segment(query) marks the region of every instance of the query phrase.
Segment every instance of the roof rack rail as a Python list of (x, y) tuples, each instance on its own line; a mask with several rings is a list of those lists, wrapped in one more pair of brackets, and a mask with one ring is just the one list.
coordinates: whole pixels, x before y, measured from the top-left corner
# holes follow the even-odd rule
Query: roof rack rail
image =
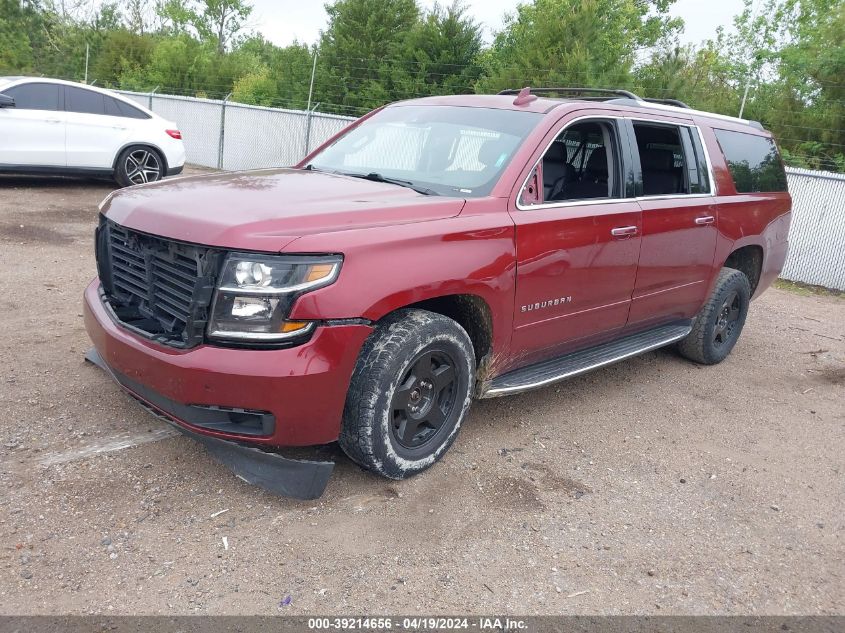
[[(629, 91), (618, 89), (607, 89), (576, 87), (542, 87), (540, 88), (530, 88), (530, 93), (535, 95), (569, 93), (575, 94), (590, 93), (594, 93), (600, 95), (623, 97), (638, 100), (642, 99)], [(518, 95), (523, 89), (507, 89), (499, 92), (498, 95)]]
[(676, 99), (668, 98), (660, 99), (662, 98), (643, 98), (640, 100), (650, 103), (654, 103), (674, 106), (687, 109), (692, 109), (689, 105), (682, 101)]
[[(621, 89), (610, 89), (575, 87), (542, 87), (540, 88), (529, 88), (530, 94), (536, 95), (569, 93), (570, 94), (585, 95), (580, 98), (587, 100), (600, 100), (612, 97), (619, 97), (642, 102), (669, 105), (686, 109), (690, 109), (689, 105), (677, 99), (643, 98), (629, 91)], [(498, 93), (500, 95), (518, 95), (527, 89), (510, 89), (504, 90)]]
[(551, 87), (531, 88), (527, 87), (522, 89), (508, 89), (500, 91), (498, 95), (516, 95), (515, 105), (522, 105), (529, 102), (536, 95), (558, 95), (562, 93), (569, 93), (575, 95), (583, 95), (576, 98), (588, 101), (603, 101), (607, 103), (642, 107), (647, 104), (653, 104), (658, 108), (689, 110), (689, 114), (699, 114), (704, 116), (746, 124), (763, 131), (764, 128), (760, 122), (709, 112), (697, 110), (677, 99), (643, 98), (627, 90), (617, 89), (584, 88), (570, 87)]

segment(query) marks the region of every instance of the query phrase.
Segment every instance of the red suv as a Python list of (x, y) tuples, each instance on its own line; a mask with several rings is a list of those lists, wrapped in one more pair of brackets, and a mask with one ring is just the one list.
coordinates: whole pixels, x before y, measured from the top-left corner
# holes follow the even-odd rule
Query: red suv
[(671, 343), (687, 358), (707, 365), (723, 361), (739, 338), (751, 299), (771, 285), (785, 261), (791, 206), (783, 166), (772, 137), (757, 123), (693, 110), (678, 102), (653, 102), (624, 91), (524, 90), (493, 95), (434, 97), (391, 104), (358, 120), (292, 168), (201, 175), (116, 191), (104, 202), (95, 244), (99, 275), (85, 291), (86, 328), (97, 350), (90, 356), (150, 410), (201, 439), (248, 480), (297, 497), (320, 495), (332, 464), (288, 460), (264, 449), (338, 443), (355, 462), (380, 475), (400, 480), (430, 467), (451, 446), (473, 400), (526, 391)]

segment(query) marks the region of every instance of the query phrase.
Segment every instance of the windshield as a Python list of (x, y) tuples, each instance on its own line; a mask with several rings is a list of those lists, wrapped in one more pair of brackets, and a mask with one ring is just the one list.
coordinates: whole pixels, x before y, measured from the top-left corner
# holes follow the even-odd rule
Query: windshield
[(489, 193), (520, 144), (541, 118), (541, 114), (521, 111), (451, 106), (398, 105), (386, 108), (352, 130), (312, 159), (309, 168), (358, 176), (400, 181), (402, 185), (448, 196), (479, 197)]

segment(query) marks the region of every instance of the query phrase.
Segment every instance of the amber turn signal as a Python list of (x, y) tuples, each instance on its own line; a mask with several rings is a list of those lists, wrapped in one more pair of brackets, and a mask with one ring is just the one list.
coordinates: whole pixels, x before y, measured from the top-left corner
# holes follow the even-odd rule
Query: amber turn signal
[(285, 321), (280, 328), (280, 332), (285, 333), (289, 333), (294, 332), (305, 329), (309, 326), (310, 322), (306, 321)]
[(317, 264), (311, 265), (305, 281), (310, 282), (326, 278), (332, 274), (336, 265), (332, 263), (328, 263), (326, 264)]

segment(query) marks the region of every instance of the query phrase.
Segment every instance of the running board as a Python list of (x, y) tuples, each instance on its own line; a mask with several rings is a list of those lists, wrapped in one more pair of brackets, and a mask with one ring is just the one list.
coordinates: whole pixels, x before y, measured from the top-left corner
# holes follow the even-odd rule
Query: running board
[(575, 352), (506, 373), (493, 379), (482, 392), (481, 398), (489, 398), (517, 393), (545, 386), (670, 344), (684, 338), (692, 329), (691, 322), (685, 321), (659, 327), (594, 347)]

